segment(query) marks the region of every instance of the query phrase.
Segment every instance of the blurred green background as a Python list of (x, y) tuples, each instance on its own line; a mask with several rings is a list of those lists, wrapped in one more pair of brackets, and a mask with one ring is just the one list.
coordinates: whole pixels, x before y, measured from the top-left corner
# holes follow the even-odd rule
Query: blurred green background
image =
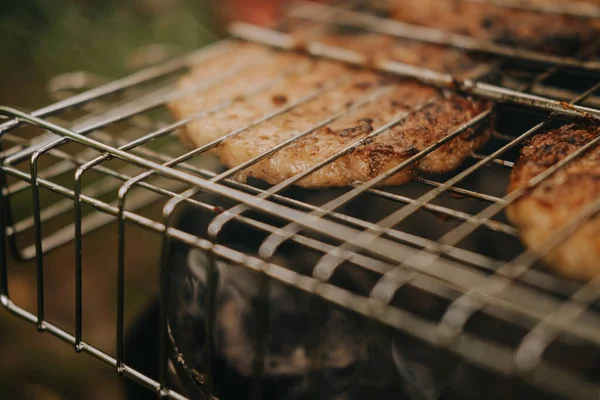
[[(224, 24), (215, 10), (215, 4), (206, 0), (0, 0), (0, 104), (32, 110), (51, 103), (45, 86), (50, 78), (61, 73), (80, 70), (93, 72), (112, 79), (126, 75), (132, 71), (125, 61), (132, 51), (143, 46), (159, 43), (173, 46), (177, 52), (184, 52), (207, 44), (222, 36)], [(34, 326), (0, 309), (0, 399), (123, 399), (122, 381), (111, 368), (87, 355), (77, 355), (72, 347), (48, 334), (38, 334)], [(114, 355), (115, 321), (115, 271), (116, 227), (111, 225), (86, 237), (84, 249), (84, 340)], [(126, 320), (129, 325), (157, 289), (157, 264), (160, 248), (160, 237), (131, 227), (128, 233), (127, 252), (126, 286), (135, 289), (127, 292)], [(74, 285), (72, 243), (53, 251), (45, 258), (47, 319), (73, 333)], [(18, 263), (10, 260), (10, 295), (18, 305), (35, 312), (35, 271), (32, 263)], [(18, 204), (27, 210), (30, 203)]]

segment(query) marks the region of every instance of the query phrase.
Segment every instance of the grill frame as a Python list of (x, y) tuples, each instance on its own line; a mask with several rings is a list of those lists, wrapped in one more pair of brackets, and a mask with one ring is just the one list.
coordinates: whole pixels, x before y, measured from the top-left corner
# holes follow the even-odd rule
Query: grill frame
[[(159, 164), (155, 159), (175, 163), (166, 156), (146, 149), (137, 155), (129, 150), (140, 151), (138, 147), (170, 133), (184, 122), (180, 121), (129, 142), (96, 132), (113, 122), (141, 115), (139, 111), (164, 102), (168, 90), (156, 94), (141, 102), (135, 98), (131, 110), (118, 106), (113, 113), (74, 124), (68, 129), (46, 119), (72, 107), (81, 106), (122, 90), (183, 69), (202, 61), (232, 40), (228, 39), (179, 59), (137, 73), (29, 113), (6, 107), (0, 107), (0, 114), (14, 119), (0, 126), (2, 140), (20, 141), (12, 132), (26, 124), (40, 127), (53, 134), (15, 153), (0, 153), (2, 162), (1, 186), (6, 189), (5, 173), (31, 185), (34, 210), (30, 221), (21, 225), (21, 229), (34, 228), (35, 244), (21, 251), (16, 240), (20, 230), (15, 228), (8, 205), (9, 197), (28, 187), (23, 184), (2, 191), (0, 202), (8, 213), (0, 213), (0, 288), (0, 301), (8, 310), (36, 325), (40, 331), (47, 331), (112, 366), (119, 372), (166, 396), (181, 399), (186, 398), (169, 389), (167, 383), (167, 324), (163, 319), (160, 380), (156, 383), (123, 363), (123, 287), (125, 222), (129, 221), (164, 235), (165, 243), (176, 239), (205, 250), (214, 255), (262, 272), (270, 277), (362, 314), (456, 354), (474, 363), (507, 375), (517, 374), (524, 380), (565, 395), (575, 395), (592, 398), (599, 387), (552, 366), (542, 359), (533, 367), (515, 371), (512, 364), (513, 353), (507, 354), (494, 345), (465, 332), (460, 322), (450, 334), (439, 336), (435, 325), (385, 303), (390, 294), (382, 296), (383, 304), (373, 299), (364, 299), (329, 284), (293, 273), (268, 261), (283, 240), (299, 240), (305, 245), (310, 238), (299, 235), (296, 228), (281, 238), (277, 229), (273, 230), (275, 241), (260, 254), (262, 258), (255, 258), (218, 244), (191, 236), (170, 227), (172, 212), (199, 188), (244, 203), (237, 211), (248, 208), (271, 214), (279, 214), (291, 224), (301, 225), (303, 231), (324, 231), (333, 238), (398, 261), (398, 254), (412, 254), (412, 259), (403, 262), (421, 271), (436, 262), (453, 271), (464, 271), (463, 265), (452, 260), (435, 258), (444, 252), (461, 252), (456, 248), (442, 248), (428, 243), (423, 250), (415, 250), (394, 240), (403, 241), (402, 232), (387, 231), (364, 221), (351, 221), (354, 226), (369, 230), (368, 234), (322, 217), (332, 216), (345, 223), (348, 217), (320, 207), (301, 206), (318, 215), (314, 217), (290, 207), (299, 203), (275, 193), (284, 186), (277, 185), (266, 191), (228, 180), (231, 171), (219, 175), (190, 166), (183, 171)], [(117, 218), (119, 235), (117, 345), (115, 358), (83, 341), (81, 306), (82, 235), (111, 221), (113, 216)], [(514, 312), (516, 308), (538, 322), (522, 349), (543, 343), (542, 351), (562, 330), (600, 344), (600, 337), (576, 321), (596, 299), (596, 281), (583, 285), (567, 300), (556, 305), (554, 313), (537, 314), (521, 309), (523, 303), (508, 304), (498, 296), (516, 276), (503, 276), (498, 272), (519, 265), (525, 271), (540, 257), (527, 250), (520, 258), (501, 267), (489, 265), (496, 272), (488, 277), (461, 274), (475, 283), (449, 308), (446, 317), (465, 303), (470, 307), (457, 319), (466, 321), (484, 305)], [(76, 318), (75, 334), (70, 333), (46, 321), (44, 317), (43, 254), (71, 240), (76, 242), (75, 264), (77, 277)], [(458, 83), (454, 77), (394, 62), (376, 66), (383, 70), (445, 88), (456, 88), (496, 100), (524, 104), (569, 117), (580, 117), (581, 112), (589, 113), (597, 121), (600, 110), (588, 107), (565, 107), (564, 102), (528, 95), (526, 90), (507, 90), (485, 83), (469, 80)], [(116, 172), (99, 165), (110, 158), (121, 159), (192, 188), (188, 191), (170, 190), (139, 181), (145, 178), (118, 175), (127, 182), (119, 186), (117, 206), (83, 193), (82, 176), (89, 170), (99, 170), (107, 175)], [(14, 304), (8, 294), (6, 243), (18, 260), (35, 259), (37, 264), (38, 308), (35, 314)], [(80, 143), (103, 154), (97, 158), (74, 160), (78, 165), (72, 190), (41, 177), (37, 161), (47, 153), (68, 159), (68, 155), (57, 149), (66, 139)], [(75, 205), (74, 222), (75, 236), (65, 233), (48, 241), (42, 235), (43, 212), (39, 199), (40, 188), (46, 188), (72, 199)], [(231, 29), (234, 35), (271, 45), (291, 49), (301, 48), (315, 55), (340, 59), (345, 62), (367, 63), (364, 59), (321, 46), (294, 43), (285, 37), (265, 29), (238, 24)], [(173, 198), (163, 207), (163, 221), (152, 220), (133, 211), (151, 200), (128, 195), (137, 184)], [(489, 219), (521, 194), (521, 190), (495, 200), (488, 210), (477, 215), (461, 215), (465, 222), (461, 227), (485, 225), (494, 229), (505, 230), (510, 229)], [(459, 218), (459, 214), (423, 200), (404, 198), (410, 207), (416, 207), (411, 213), (403, 208), (406, 218), (421, 206)], [(81, 213), (82, 204), (89, 204), (111, 217), (84, 225), (84, 221), (94, 221)], [(512, 162), (498, 158), (504, 151), (481, 157), (472, 173), (490, 162), (510, 167)], [(598, 142), (599, 138), (534, 180), (536, 184)], [(452, 183), (441, 183), (421, 178), (422, 183), (438, 186), (431, 191), (461, 190), (453, 187), (460, 179), (453, 177)], [(387, 267), (382, 261), (345, 249), (345, 256)], [(507, 149), (515, 146), (542, 128), (537, 125), (506, 144)], [(599, 200), (572, 224), (576, 226), (600, 211)], [(527, 86), (533, 87), (558, 71), (555, 66), (551, 66)], [(600, 87), (600, 81), (571, 101), (576, 103), (595, 93)], [(222, 213), (214, 226), (215, 234), (231, 215)], [(568, 231), (568, 226), (549, 241), (556, 245)], [(208, 145), (175, 162), (180, 163), (207, 150)], [(29, 159), (29, 174), (14, 166)], [(259, 197), (267, 195), (291, 205), (285, 206)], [(483, 304), (469, 304), (474, 294), (486, 300)], [(363, 185), (360, 194), (366, 189), (381, 196), (384, 191)], [(448, 137), (458, 135), (477, 120), (451, 133)], [(446, 281), (448, 277), (429, 272), (430, 277)], [(161, 271), (165, 275), (169, 269), (163, 256)], [(167, 300), (168, 294), (164, 289), (161, 294), (163, 305)], [(486, 193), (466, 193), (484, 198)], [(416, 155), (422, 158), (433, 147)], [(85, 135), (93, 130), (95, 139)], [(224, 179), (228, 186), (216, 182)], [(543, 250), (551, 249), (547, 243)]]

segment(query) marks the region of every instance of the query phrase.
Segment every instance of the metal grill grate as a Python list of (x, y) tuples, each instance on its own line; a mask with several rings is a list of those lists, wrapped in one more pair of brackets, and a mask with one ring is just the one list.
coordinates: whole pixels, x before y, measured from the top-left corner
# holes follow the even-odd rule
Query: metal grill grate
[[(173, 133), (181, 126), (280, 83), (281, 75), (263, 86), (249, 87), (241, 98), (231, 99), (186, 120), (170, 122), (164, 104), (187, 93), (208, 90), (216, 81), (205, 82), (184, 92), (173, 90), (174, 79), (189, 68), (226, 52), (236, 39), (226, 40), (184, 57), (74, 95), (31, 113), (3, 107), (0, 111), (8, 120), (1, 126), (2, 191), (0, 284), (2, 304), (15, 314), (109, 364), (128, 377), (176, 399), (185, 397), (167, 388), (167, 343), (163, 340), (160, 378), (158, 383), (123, 363), (125, 241), (128, 222), (163, 235), (166, 249), (173, 239), (208, 251), (217, 258), (231, 261), (371, 318), (499, 374), (514, 375), (543, 388), (568, 397), (596, 398), (600, 385), (581, 371), (559, 365), (543, 355), (553, 343), (575, 348), (582, 343), (597, 348), (600, 344), (597, 281), (581, 284), (560, 279), (535, 263), (600, 209), (599, 200), (536, 249), (525, 250), (517, 244), (518, 231), (501, 217), (501, 212), (526, 191), (504, 192), (517, 149), (524, 141), (559, 119), (585, 118), (594, 123), (600, 118), (598, 44), (593, 42), (579, 54), (563, 57), (512, 48), (428, 28), (421, 28), (341, 8), (306, 3), (289, 8), (289, 19), (310, 21), (310, 28), (349, 24), (374, 33), (450, 46), (488, 57), (465, 79), (390, 60), (370, 60), (362, 54), (320, 43), (318, 36), (302, 42), (289, 33), (238, 23), (231, 26), (231, 33), (239, 38), (289, 50), (302, 50), (312, 55), (367, 66), (446, 89), (462, 91), (500, 102), (495, 110), (481, 113), (440, 141), (376, 178), (322, 198), (299, 195), (291, 187), (304, 177), (367, 142), (363, 139), (314, 167), (272, 187), (232, 179), (234, 175), (350, 111), (346, 109), (238, 167), (222, 171), (204, 154), (222, 142), (223, 138), (191, 151), (182, 147)], [(82, 334), (82, 235), (116, 221), (119, 225), (117, 347), (114, 357), (86, 342)], [(411, 184), (397, 188), (377, 188), (377, 184), (493, 114), (500, 121), (522, 121), (516, 125), (498, 129), (482, 154), (474, 154), (459, 170), (441, 177), (419, 177)], [(47, 321), (44, 314), (44, 254), (73, 240), (75, 244), (76, 292), (76, 327), (67, 331)], [(10, 301), (6, 255), (9, 248), (18, 260), (36, 260), (39, 303), (33, 312)], [(215, 243), (171, 227), (173, 213), (184, 203), (211, 211), (216, 215), (209, 227)], [(254, 256), (217, 243), (222, 228), (235, 219), (268, 235)], [(337, 269), (347, 262), (377, 275), (368, 296), (355, 294), (330, 282)], [(282, 244), (289, 241), (318, 255), (311, 276), (302, 275), (272, 261)], [(481, 314), (525, 331), (517, 344), (507, 345), (468, 328), (470, 320)], [(448, 307), (435, 320), (394, 300), (396, 295), (410, 286), (443, 301)], [(228, 137), (285, 113), (329, 91), (343, 81), (343, 77), (233, 132)], [(530, 189), (599, 141), (599, 137), (529, 182)], [(356, 203), (386, 205), (378, 216), (357, 215), (348, 205)], [(211, 193), (236, 205), (224, 213), (219, 205), (195, 199), (198, 192)], [(14, 209), (21, 196), (32, 196), (33, 212), (21, 215)], [(139, 210), (157, 201), (163, 204), (163, 218), (150, 217)], [(86, 76), (75, 74), (53, 86), (62, 92)], [(41, 190), (49, 190), (61, 198), (50, 204), (40, 203)], [(596, 7), (572, 9), (577, 16), (596, 17)], [(44, 235), (46, 222), (65, 221), (60, 228)], [(401, 115), (370, 135), (376, 136), (403, 120)], [(408, 222), (417, 217), (428, 223), (431, 229), (418, 229)], [(276, 222), (264, 222), (247, 211), (273, 216)], [(218, 80), (228, 80), (239, 71), (226, 69)], [(161, 335), (167, 336), (166, 318), (163, 314)], [(167, 302), (168, 288), (161, 289), (161, 302)], [(519, 7), (519, 2), (501, 1), (502, 6)], [(167, 260), (163, 257), (161, 271), (168, 274)], [(537, 12), (558, 12), (552, 8), (539, 8)], [(96, 178), (86, 185), (87, 176)]]

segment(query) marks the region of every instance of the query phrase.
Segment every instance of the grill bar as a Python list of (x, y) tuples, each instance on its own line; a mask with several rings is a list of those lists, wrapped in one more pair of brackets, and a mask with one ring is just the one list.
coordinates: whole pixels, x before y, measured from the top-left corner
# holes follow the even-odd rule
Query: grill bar
[[(446, 190), (455, 193), (458, 195), (462, 195), (476, 199), (497, 203), (503, 202), (503, 199), (493, 196), (488, 195), (484, 193), (481, 193), (457, 187), (450, 187)], [(416, 177), (415, 180), (430, 186), (436, 187), (440, 187), (443, 183), (421, 177)]]
[[(476, 217), (471, 215), (440, 206), (428, 203), (423, 206), (424, 209), (452, 217), (456, 219), (464, 221), (476, 219)], [(486, 221), (477, 219), (477, 221), (482, 224), (493, 230), (517, 237), (518, 232), (515, 228), (505, 224), (494, 221)], [(367, 190), (370, 193), (375, 194), (384, 198), (390, 199), (401, 203), (410, 204), (413, 200), (405, 196), (402, 196), (371, 188)]]
[[(538, 95), (559, 100), (567, 101), (579, 95), (576, 91), (541, 85), (536, 85), (531, 90), (532, 93)], [(504, 77), (504, 84), (509, 88), (515, 90), (519, 90), (519, 87), (523, 85), (519, 80), (508, 77)], [(596, 94), (587, 98), (584, 102), (588, 106), (596, 109), (600, 109), (600, 99)]]
[[(514, 164), (515, 163), (506, 160), (498, 159), (494, 159), (490, 161), (491, 163), (499, 165), (510, 168), (513, 168)], [(477, 160), (482, 160), (486, 158), (486, 156), (480, 154), (474, 153), (473, 152), (472, 157)]]
[[(7, 237), (7, 228), (9, 224), (9, 206), (8, 197), (5, 190), (6, 186), (6, 178), (4, 173), (0, 173), (0, 253), (0, 300), (9, 295), (8, 290), (8, 260)], [(0, 155), (4, 150), (4, 142), (0, 135)]]

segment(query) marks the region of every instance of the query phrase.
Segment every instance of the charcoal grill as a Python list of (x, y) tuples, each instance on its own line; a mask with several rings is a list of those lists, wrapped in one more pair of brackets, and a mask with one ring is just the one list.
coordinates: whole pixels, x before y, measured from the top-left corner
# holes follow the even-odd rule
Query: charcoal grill
[[(205, 250), (213, 257), (235, 263), (389, 327), (426, 346), (498, 376), (506, 376), (566, 398), (598, 398), (600, 387), (595, 371), (600, 339), (600, 321), (597, 282), (581, 283), (561, 279), (540, 263), (539, 259), (600, 210), (600, 199), (537, 248), (526, 250), (518, 242), (518, 231), (501, 216), (504, 209), (524, 193), (523, 189), (506, 194), (506, 183), (520, 144), (558, 120), (584, 119), (595, 124), (600, 118), (600, 62), (595, 58), (600, 41), (590, 44), (578, 54), (559, 56), (496, 44), (428, 28), (419, 28), (355, 10), (346, 2), (333, 6), (301, 3), (287, 9), (287, 17), (311, 24), (348, 26), (380, 34), (444, 45), (483, 55), (485, 59), (468, 80), (390, 60), (368, 60), (364, 55), (319, 43), (318, 36), (301, 42), (282, 31), (236, 22), (229, 28), (232, 37), (184, 56), (149, 67), (124, 78), (94, 87), (91, 74), (71, 73), (51, 81), (54, 94), (70, 96), (33, 112), (0, 106), (4, 121), (0, 128), (1, 191), (0, 236), (0, 299), (8, 311), (114, 368), (117, 372), (166, 397), (184, 400), (185, 396), (169, 386), (167, 315), (168, 287), (161, 285), (160, 349), (160, 371), (157, 381), (124, 362), (125, 252), (138, 251), (125, 245), (131, 223), (161, 236), (165, 247), (176, 241)], [(223, 170), (204, 154), (220, 141), (192, 150), (182, 148), (174, 133), (193, 118), (170, 122), (164, 104), (184, 94), (173, 89), (174, 80), (189, 68), (228, 50), (232, 41), (245, 40), (363, 66), (498, 101), (494, 111), (482, 113), (440, 141), (369, 182), (357, 182), (353, 187), (310, 197), (293, 188), (295, 182), (346, 153), (340, 153), (305, 172), (272, 187), (233, 179), (236, 173), (283, 148), (287, 142), (238, 167)], [(82, 304), (86, 299), (82, 283), (84, 235), (112, 223), (118, 239), (118, 251), (112, 256), (117, 266), (116, 349), (103, 352), (83, 336)], [(423, 176), (405, 187), (380, 189), (376, 184), (493, 114), (497, 120), (492, 142), (453, 173), (437, 177)], [(74, 241), (75, 295), (75, 327), (58, 327), (45, 318), (44, 273), (47, 255), (55, 249)], [(10, 295), (8, 253), (17, 261), (36, 261), (37, 307), (29, 310), (14, 302)], [(184, 204), (216, 213), (210, 227), (213, 241), (198, 237), (172, 227), (172, 215)], [(267, 234), (254, 256), (219, 243), (221, 230), (234, 220)], [(306, 276), (277, 263), (273, 257), (282, 244), (290, 242), (317, 255), (312, 275)], [(348, 262), (376, 276), (367, 294), (356, 294), (330, 281), (337, 269)], [(495, 5), (594, 18), (600, 15), (600, 8), (594, 6), (565, 8), (495, 0)], [(411, 290), (444, 306), (433, 317), (401, 297)], [(531, 181), (531, 188), (598, 142), (598, 138)], [(509, 341), (484, 328), (487, 320), (518, 332)], [(220, 205), (193, 199), (197, 193), (207, 193), (235, 204), (226, 213)], [(373, 216), (357, 215), (348, 204), (383, 204)], [(304, 99), (262, 117), (255, 124), (290, 111)], [(16, 207), (24, 195), (32, 199), (33, 209), (21, 214)], [(162, 216), (143, 212), (151, 203), (162, 205)], [(54, 202), (42, 202), (40, 192), (52, 191)], [(161, 264), (161, 282), (169, 273), (165, 256)], [(268, 215), (276, 221), (267, 223), (254, 215)], [(582, 362), (563, 363), (566, 355)], [(249, 99), (260, 88), (247, 91)], [(329, 90), (326, 85), (313, 97)]]

